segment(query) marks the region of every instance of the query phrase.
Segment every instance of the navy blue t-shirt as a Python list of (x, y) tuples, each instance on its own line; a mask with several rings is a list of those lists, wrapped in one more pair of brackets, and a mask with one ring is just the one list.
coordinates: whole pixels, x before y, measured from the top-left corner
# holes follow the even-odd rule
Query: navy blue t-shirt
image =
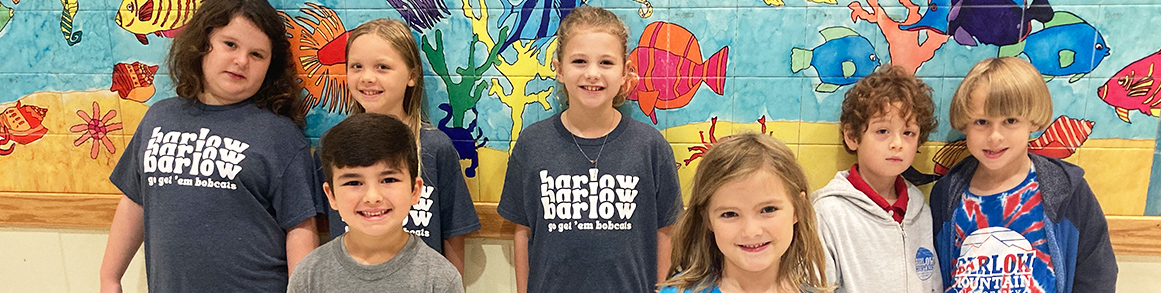
[[(587, 139), (575, 137), (565, 129), (558, 114), (528, 126), (521, 134), (510, 156), (498, 213), (511, 222), (530, 227), (528, 292), (654, 292), (657, 276), (657, 230), (673, 224), (682, 208), (681, 195), (672, 148), (656, 129), (624, 116), (607, 138)], [(590, 158), (596, 158), (595, 167), (578, 149), (578, 144)]]
[[(409, 215), (404, 221), (404, 230), (423, 240), (430, 247), (443, 255), (442, 239), (464, 235), (478, 230), (481, 226), (468, 189), (461, 171), (456, 150), (449, 137), (437, 128), (426, 125), (421, 130), (420, 142), (421, 148), (423, 188), (419, 202), (411, 207)], [(328, 217), (330, 235), (332, 240), (346, 232), (347, 226), (337, 211), (330, 208), (325, 195), (320, 192), (322, 205)], [(322, 180), (326, 180), (320, 168), (317, 176)]]
[(109, 178), (129, 199), (143, 207), (145, 255), (149, 292), (283, 292), (287, 286), (286, 231), (317, 214), (312, 198), (317, 189), (308, 143), (298, 128), (287, 118), (278, 116), (247, 101), (229, 105), (207, 105), (176, 98), (161, 100), (149, 108)]

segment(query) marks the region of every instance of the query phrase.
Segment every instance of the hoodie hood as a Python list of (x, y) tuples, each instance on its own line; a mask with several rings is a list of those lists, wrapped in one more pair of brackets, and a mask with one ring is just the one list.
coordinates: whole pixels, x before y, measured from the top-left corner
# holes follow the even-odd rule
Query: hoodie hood
[[(817, 205), (819, 201), (838, 199), (844, 200), (859, 208), (862, 212), (894, 223), (894, 219), (883, 209), (876, 204), (865, 194), (855, 188), (851, 182), (847, 179), (850, 173), (848, 169), (836, 173), (834, 178), (825, 186), (821, 189), (817, 190), (811, 194), (812, 205)], [(926, 209), (927, 205), (924, 201), (925, 196), (919, 189), (908, 181), (904, 180), (908, 194), (907, 210), (903, 220), (903, 224), (914, 222), (922, 210)]]

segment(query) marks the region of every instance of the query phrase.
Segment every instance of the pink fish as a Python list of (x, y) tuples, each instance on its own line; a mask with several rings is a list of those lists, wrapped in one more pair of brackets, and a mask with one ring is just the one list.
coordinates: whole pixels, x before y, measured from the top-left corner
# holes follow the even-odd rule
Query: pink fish
[(1157, 79), (1161, 78), (1161, 72), (1155, 71), (1155, 65), (1161, 62), (1161, 50), (1132, 63), (1120, 70), (1103, 85), (1097, 89), (1097, 95), (1108, 104), (1112, 106), (1121, 120), (1131, 123), (1128, 115), (1131, 110), (1137, 110), (1147, 115), (1156, 117), (1161, 116), (1161, 97), (1158, 96), (1159, 86)]
[(657, 122), (655, 110), (680, 108), (688, 104), (702, 83), (706, 83), (714, 93), (721, 95), (724, 93), (725, 78), (729, 47), (724, 47), (703, 62), (700, 47), (695, 36), (684, 28), (676, 24), (661, 22), (653, 22), (645, 28), (638, 45), (630, 54), (631, 68), (641, 76), (635, 89), (629, 93), (628, 100), (637, 100), (643, 113), (649, 116), (655, 125)]

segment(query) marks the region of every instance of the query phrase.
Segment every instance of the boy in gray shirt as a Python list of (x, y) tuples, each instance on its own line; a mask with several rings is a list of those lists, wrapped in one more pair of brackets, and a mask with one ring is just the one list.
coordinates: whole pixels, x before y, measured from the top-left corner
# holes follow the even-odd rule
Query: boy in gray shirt
[(323, 188), (332, 209), (337, 210), (350, 229), (344, 235), (316, 249), (300, 262), (290, 278), (288, 292), (463, 292), (462, 281), (455, 267), (442, 256), (403, 229), (403, 221), (408, 215), (409, 208), (420, 199), (423, 182), (418, 173), (418, 157), (414, 137), (407, 126), (394, 117), (380, 114), (364, 113), (351, 116), (330, 129), (323, 137), (318, 150), (322, 169), (326, 179)]

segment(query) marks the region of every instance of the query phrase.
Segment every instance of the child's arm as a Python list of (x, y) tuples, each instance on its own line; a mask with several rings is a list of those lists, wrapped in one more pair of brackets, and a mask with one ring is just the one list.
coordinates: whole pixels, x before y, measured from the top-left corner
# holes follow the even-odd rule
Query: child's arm
[(514, 262), (516, 278), (517, 293), (527, 293), (529, 268), (528, 249), (529, 244), (528, 242), (531, 232), (531, 228), (523, 225), (517, 224), (515, 228), (514, 239)]
[(293, 273), (295, 266), (313, 250), (319, 246), (319, 240), (317, 232), (317, 228), (315, 222), (315, 217), (310, 217), (303, 221), (287, 232), (286, 239), (286, 249), (288, 273)]
[(671, 264), (671, 258), (672, 246), (671, 242), (672, 230), (672, 225), (660, 228), (657, 232), (657, 279), (658, 283), (665, 281)]
[(1095, 196), (1091, 191), (1086, 181), (1082, 181), (1072, 196), (1070, 205), (1074, 215), (1068, 215), (1068, 219), (1077, 226), (1078, 238), (1075, 270), (1071, 292), (1115, 292), (1116, 281), (1118, 273), (1118, 268), (1110, 240), (1106, 218)]
[(465, 258), (464, 254), (465, 246), (465, 237), (462, 235), (443, 239), (442, 244), (443, 254), (449, 261), (455, 267), (462, 277), (464, 272), (464, 266)]
[(117, 207), (110, 230), (106, 248), (100, 269), (100, 292), (122, 292), (121, 280), (127, 268), (143, 241), (143, 207), (123, 195)]

